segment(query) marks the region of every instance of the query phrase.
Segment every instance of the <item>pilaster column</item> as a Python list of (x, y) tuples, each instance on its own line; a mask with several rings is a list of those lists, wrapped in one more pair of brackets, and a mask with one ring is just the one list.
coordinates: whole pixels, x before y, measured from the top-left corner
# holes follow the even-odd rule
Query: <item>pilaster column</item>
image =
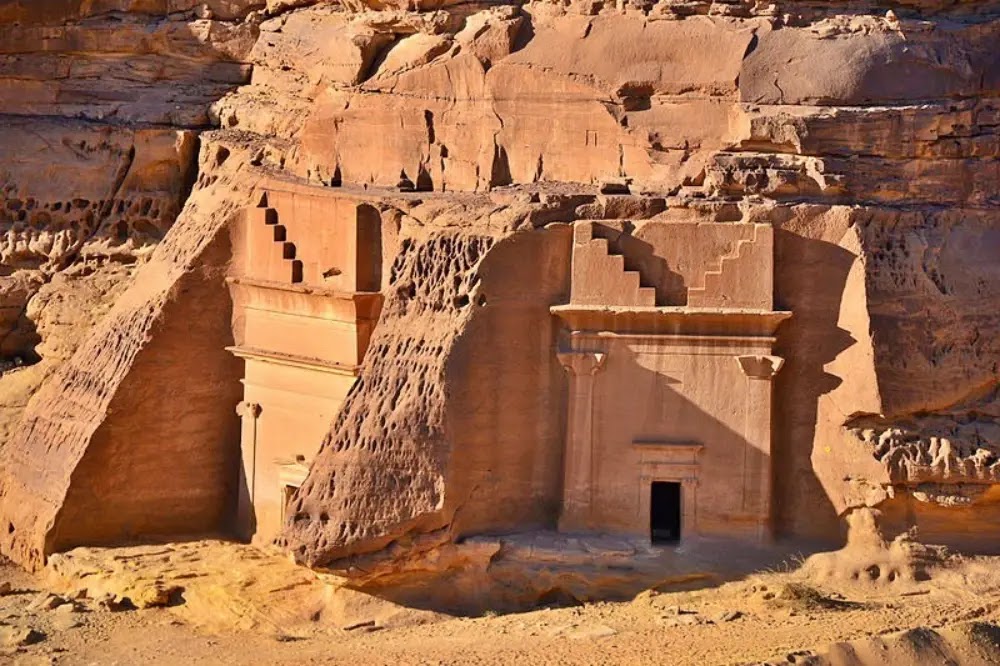
[(772, 430), (772, 381), (783, 365), (785, 359), (768, 355), (747, 355), (735, 357), (747, 379), (747, 393), (744, 435), (747, 443), (744, 456), (744, 483), (743, 510), (757, 518), (758, 539), (764, 540), (770, 536), (770, 505), (772, 478), (771, 444)]
[(237, 404), (236, 412), (241, 418), (241, 465), (238, 486), (237, 523), (242, 536), (249, 540), (255, 531), (254, 507), (255, 491), (255, 477), (257, 434), (257, 421), (262, 409), (260, 404), (248, 401), (244, 401)]
[(595, 376), (604, 363), (607, 354), (599, 352), (575, 351), (558, 353), (559, 360), (570, 376), (566, 439), (564, 451), (564, 477), (562, 510), (559, 520), (559, 530), (564, 531), (586, 530), (590, 520), (593, 483), (593, 409)]

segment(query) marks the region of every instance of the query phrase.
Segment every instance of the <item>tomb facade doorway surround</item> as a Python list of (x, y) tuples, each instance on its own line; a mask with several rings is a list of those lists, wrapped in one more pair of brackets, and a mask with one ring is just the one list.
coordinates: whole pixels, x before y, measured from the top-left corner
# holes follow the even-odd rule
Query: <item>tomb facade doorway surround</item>
[[(772, 353), (777, 327), (792, 313), (772, 310), (772, 228), (765, 224), (728, 224), (723, 232), (733, 235), (729, 254), (703, 253), (699, 277), (689, 278), (686, 304), (657, 303), (657, 284), (644, 286), (642, 277), (624, 261), (610, 261), (615, 248), (595, 234), (590, 223), (578, 223), (574, 234), (571, 303), (550, 308), (567, 333), (558, 359), (569, 375), (563, 499), (558, 525), (562, 532), (600, 532), (653, 538), (653, 492), (677, 492), (679, 539), (715, 535), (762, 541), (770, 537), (772, 380), (784, 362)], [(678, 224), (675, 230), (690, 237), (693, 230)], [(670, 238), (668, 225), (661, 238)]]

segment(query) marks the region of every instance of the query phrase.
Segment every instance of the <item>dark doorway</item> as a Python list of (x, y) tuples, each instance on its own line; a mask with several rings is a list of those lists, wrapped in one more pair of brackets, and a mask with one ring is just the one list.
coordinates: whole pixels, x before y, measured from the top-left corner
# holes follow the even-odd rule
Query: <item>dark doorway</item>
[(653, 482), (651, 486), (650, 519), (650, 534), (652, 543), (671, 543), (679, 541), (681, 532), (681, 484), (676, 482)]

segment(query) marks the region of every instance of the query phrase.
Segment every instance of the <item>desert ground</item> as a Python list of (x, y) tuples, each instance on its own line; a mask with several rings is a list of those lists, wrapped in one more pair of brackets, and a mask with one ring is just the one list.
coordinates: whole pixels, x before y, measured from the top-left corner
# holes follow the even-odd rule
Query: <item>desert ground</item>
[(990, 664), (1000, 658), (1000, 557), (963, 557), (900, 539), (874, 548), (856, 542), (841, 551), (787, 559), (782, 565), (718, 585), (707, 579), (649, 589), (630, 600), (538, 608), (506, 615), (489, 610), (474, 618), (405, 607), (339, 587), (331, 578), (291, 564), (285, 557), (236, 544), (210, 541), (112, 549), (79, 549), (61, 557), (39, 575), (30, 575), (6, 562), (0, 568), (0, 662), (15, 664), (105, 665), (148, 664), (640, 664)]

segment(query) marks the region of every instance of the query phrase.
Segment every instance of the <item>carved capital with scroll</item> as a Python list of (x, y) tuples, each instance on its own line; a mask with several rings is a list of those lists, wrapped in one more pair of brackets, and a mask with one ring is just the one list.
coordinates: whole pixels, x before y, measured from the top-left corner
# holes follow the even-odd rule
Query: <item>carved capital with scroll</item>
[(560, 363), (572, 376), (580, 376), (593, 375), (603, 367), (607, 354), (602, 352), (576, 351), (570, 351), (568, 352), (559, 352), (557, 355)]
[(244, 401), (237, 404), (236, 409), (237, 414), (242, 417), (249, 417), (255, 419), (260, 415), (262, 408), (260, 404), (248, 401)]
[(771, 380), (777, 374), (784, 364), (784, 359), (778, 356), (766, 355), (744, 355), (735, 357), (745, 375), (750, 378), (755, 379)]

